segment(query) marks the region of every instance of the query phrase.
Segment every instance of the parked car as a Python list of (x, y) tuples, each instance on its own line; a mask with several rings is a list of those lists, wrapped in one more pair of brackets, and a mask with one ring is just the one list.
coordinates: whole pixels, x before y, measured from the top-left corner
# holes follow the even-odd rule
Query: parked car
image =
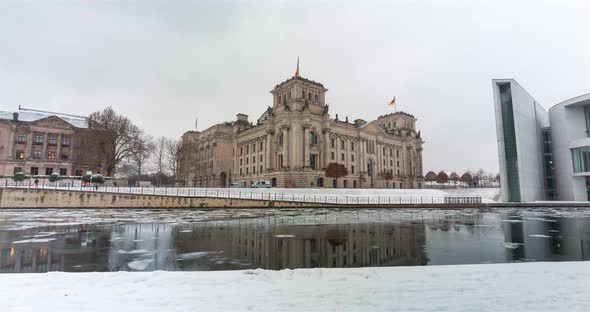
[(246, 187), (246, 181), (240, 180), (242, 181), (237, 181), (230, 184), (230, 188), (242, 188)]
[(260, 181), (256, 181), (250, 186), (253, 188), (271, 188), (271, 184), (270, 181), (262, 180), (258, 180)]

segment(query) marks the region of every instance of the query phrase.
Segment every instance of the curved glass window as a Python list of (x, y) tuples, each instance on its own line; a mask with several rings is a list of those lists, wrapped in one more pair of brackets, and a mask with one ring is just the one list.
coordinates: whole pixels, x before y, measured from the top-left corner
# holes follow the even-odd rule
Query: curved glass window
[(583, 147), (577, 148), (572, 149), (572, 156), (574, 173), (585, 172), (590, 172), (590, 146)]

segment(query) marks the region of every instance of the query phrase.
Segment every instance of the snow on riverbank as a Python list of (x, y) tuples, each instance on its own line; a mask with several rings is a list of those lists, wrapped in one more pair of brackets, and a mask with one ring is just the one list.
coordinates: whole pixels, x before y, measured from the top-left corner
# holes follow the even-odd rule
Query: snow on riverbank
[[(468, 196), (481, 197), (484, 203), (494, 202), (499, 200), (500, 188), (476, 188), (454, 189), (343, 189), (321, 188), (300, 188), (296, 189), (290, 188), (274, 188), (266, 189), (244, 188), (229, 189), (230, 193), (231, 192), (260, 193), (270, 193), (302, 195), (312, 196), (316, 195), (321, 196), (329, 196), (345, 198), (346, 197), (381, 197), (424, 198), (425, 200), (431, 198), (440, 198), (448, 196)], [(207, 188), (207, 190), (225, 192), (229, 190), (226, 188), (224, 189), (218, 188)]]
[(93, 273), (5, 274), (0, 275), (0, 292), (5, 300), (1, 311), (127, 311), (359, 311), (568, 311), (586, 311), (590, 305), (590, 262), (555, 262), (550, 263), (493, 264), (481, 265), (339, 269), (305, 269), (276, 271), (256, 270), (205, 272)]

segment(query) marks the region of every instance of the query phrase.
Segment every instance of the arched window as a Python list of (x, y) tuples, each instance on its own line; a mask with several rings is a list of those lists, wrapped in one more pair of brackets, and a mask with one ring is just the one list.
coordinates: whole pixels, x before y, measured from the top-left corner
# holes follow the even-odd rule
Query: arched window
[(318, 136), (315, 132), (311, 131), (309, 134), (309, 141), (311, 145), (315, 145), (318, 144)]
[(312, 95), (311, 97), (311, 93), (308, 93), (308, 99), (310, 99), (311, 101)]
[(373, 163), (371, 159), (369, 159), (367, 165), (367, 175), (370, 177), (374, 176), (373, 175)]

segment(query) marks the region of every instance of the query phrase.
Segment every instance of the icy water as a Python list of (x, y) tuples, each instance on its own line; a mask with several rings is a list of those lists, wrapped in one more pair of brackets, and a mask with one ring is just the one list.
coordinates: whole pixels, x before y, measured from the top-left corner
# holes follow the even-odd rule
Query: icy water
[(484, 210), (375, 209), (359, 210), (248, 210), (0, 210), (0, 273), (61, 271), (76, 272), (101, 271), (141, 271), (164, 270), (176, 271), (227, 270), (259, 268), (270, 269), (324, 267), (352, 267), (496, 263), (504, 262), (590, 260), (590, 209), (556, 209), (534, 210), (518, 209)]

